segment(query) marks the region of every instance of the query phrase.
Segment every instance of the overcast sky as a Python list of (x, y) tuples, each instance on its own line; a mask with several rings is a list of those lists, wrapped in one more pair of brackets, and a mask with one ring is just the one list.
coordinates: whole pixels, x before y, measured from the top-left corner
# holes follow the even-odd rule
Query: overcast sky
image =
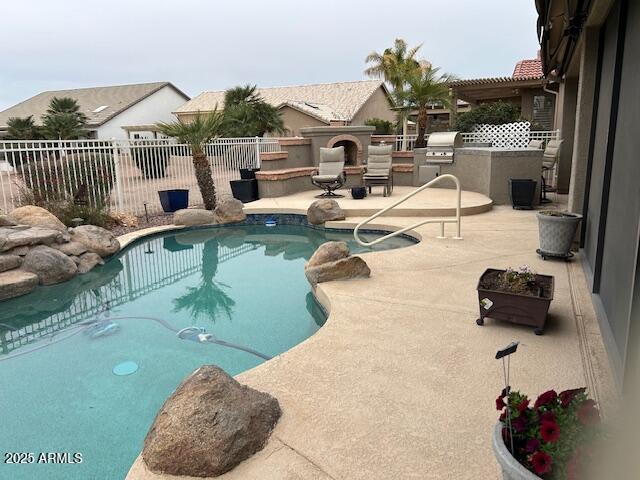
[(515, 62), (523, 58), (534, 58), (538, 47), (535, 32), (536, 13), (533, 0), (324, 0), (99, 0), (3, 0), (0, 11), (3, 20), (0, 32), (0, 110), (45, 90), (170, 80), (192, 97), (205, 90), (218, 90), (245, 83), (272, 86), (357, 80), (363, 79), (364, 59), (371, 50), (381, 51), (400, 36), (411, 45), (422, 43), (421, 56), (446, 71), (462, 78), (511, 75)]

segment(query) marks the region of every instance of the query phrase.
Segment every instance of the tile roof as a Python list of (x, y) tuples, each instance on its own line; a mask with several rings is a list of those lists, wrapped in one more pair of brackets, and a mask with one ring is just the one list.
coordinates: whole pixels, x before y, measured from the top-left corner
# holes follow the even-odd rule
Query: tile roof
[[(186, 101), (190, 98), (169, 82), (155, 82), (149, 83), (87, 88), (52, 91), (43, 92), (5, 110), (0, 113), (0, 128), (6, 128), (7, 120), (12, 117), (24, 117), (32, 115), (36, 123), (40, 125), (40, 118), (47, 111), (50, 101), (55, 97), (70, 97), (76, 99), (82, 111), (88, 118), (87, 125), (91, 127), (100, 126), (123, 111), (166, 86), (170, 86), (184, 96)], [(94, 111), (105, 105), (105, 108), (97, 112)]]
[(538, 57), (538, 59), (525, 59), (518, 62), (515, 67), (511, 78), (529, 78), (534, 77), (538, 78), (543, 76), (542, 65), (541, 61)]
[[(378, 88), (383, 87), (383, 82), (379, 80), (360, 81), (293, 86), (261, 88), (257, 89), (258, 93), (270, 104), (276, 107), (289, 106), (319, 119), (327, 123), (333, 120), (341, 120), (350, 121), (363, 105)], [(224, 91), (203, 92), (175, 111), (176, 114), (212, 111), (217, 105), (218, 109), (224, 109)]]

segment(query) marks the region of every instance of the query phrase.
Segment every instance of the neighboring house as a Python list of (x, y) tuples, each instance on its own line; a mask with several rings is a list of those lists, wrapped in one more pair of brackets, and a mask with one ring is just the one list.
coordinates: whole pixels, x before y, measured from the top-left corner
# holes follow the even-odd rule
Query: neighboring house
[[(383, 81), (376, 80), (358, 81), (281, 87), (259, 88), (258, 92), (264, 100), (280, 110), (288, 136), (299, 136), (301, 128), (317, 126), (338, 125), (363, 125), (366, 120), (373, 118), (380, 118), (385, 120), (394, 121), (396, 116), (392, 109), (392, 103)], [(224, 109), (224, 91), (203, 92), (173, 112), (181, 119), (187, 121), (200, 112), (204, 113)]]
[(558, 90), (557, 126), (561, 128), (564, 141), (559, 168), (560, 181), (568, 185), (568, 210), (583, 214), (580, 242), (582, 265), (592, 292), (592, 299), (612, 366), (623, 390), (631, 386), (630, 380), (640, 378), (640, 239), (640, 162), (637, 157), (640, 150), (640, 103), (638, 99), (638, 79), (640, 75), (640, 57), (636, 50), (640, 42), (640, 2), (628, 0), (593, 0), (589, 2), (567, 2), (563, 0), (536, 0), (539, 18), (543, 70), (553, 87)]
[(450, 83), (453, 98), (467, 102), (471, 107), (483, 103), (501, 100), (514, 103), (520, 107), (522, 117), (540, 124), (546, 131), (556, 128), (554, 123), (555, 97), (554, 93), (545, 91), (545, 86), (547, 82), (543, 76), (540, 58), (520, 60), (516, 65), (511, 77), (500, 77), (457, 80)]
[(154, 126), (155, 122), (176, 120), (171, 112), (188, 100), (188, 96), (169, 82), (150, 83), (87, 88), (43, 92), (1, 112), (0, 113), (0, 137), (6, 134), (8, 120), (12, 117), (23, 117), (32, 116), (37, 124), (41, 124), (41, 116), (45, 114), (51, 100), (55, 97), (69, 97), (77, 100), (81, 110), (88, 118), (87, 127), (89, 138), (101, 139), (156, 138)]

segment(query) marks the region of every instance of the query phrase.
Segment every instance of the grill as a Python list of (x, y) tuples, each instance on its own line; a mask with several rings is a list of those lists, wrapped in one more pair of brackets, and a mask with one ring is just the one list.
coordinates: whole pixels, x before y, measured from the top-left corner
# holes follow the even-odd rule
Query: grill
[(459, 132), (436, 132), (429, 135), (427, 146), (424, 150), (420, 149), (425, 156), (422, 157), (418, 156), (418, 176), (419, 184), (424, 184), (436, 178), (440, 173), (440, 165), (447, 164), (452, 164), (454, 160), (454, 149), (462, 146), (462, 137)]
[(426, 164), (451, 164), (454, 160), (454, 149), (457, 148), (462, 147), (462, 137), (459, 132), (437, 132), (429, 134), (426, 151)]

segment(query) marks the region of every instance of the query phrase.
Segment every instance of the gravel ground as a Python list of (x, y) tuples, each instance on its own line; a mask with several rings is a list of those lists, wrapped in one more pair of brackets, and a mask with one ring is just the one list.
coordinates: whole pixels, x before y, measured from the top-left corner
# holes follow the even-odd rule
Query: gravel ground
[(155, 215), (149, 215), (148, 222), (145, 216), (137, 217), (138, 225), (134, 226), (126, 226), (118, 225), (110, 229), (115, 236), (119, 236), (131, 232), (146, 228), (171, 224), (173, 219), (173, 214), (157, 214)]

